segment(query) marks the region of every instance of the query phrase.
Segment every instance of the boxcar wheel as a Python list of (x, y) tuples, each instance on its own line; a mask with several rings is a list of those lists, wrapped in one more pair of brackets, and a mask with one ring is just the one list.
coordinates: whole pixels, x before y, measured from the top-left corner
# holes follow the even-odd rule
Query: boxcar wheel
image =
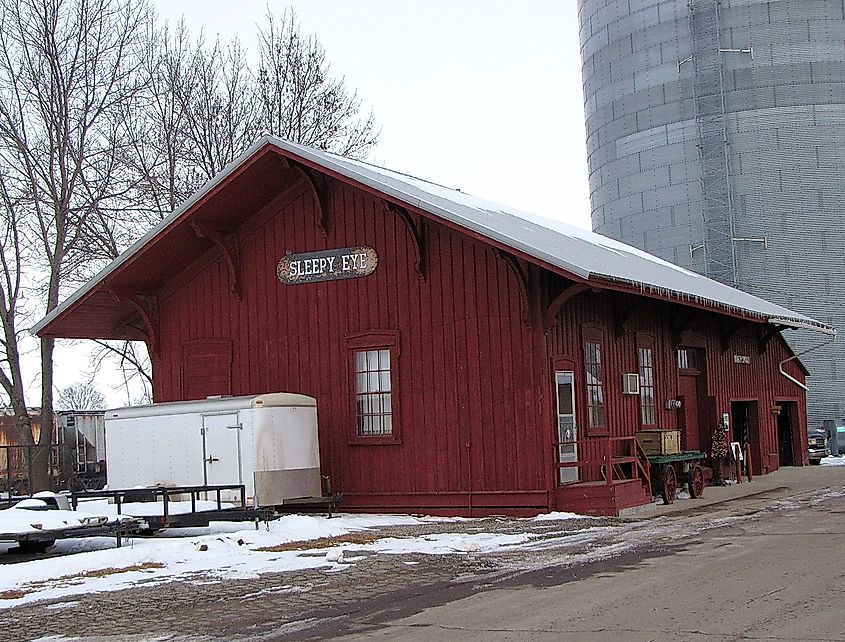
[(692, 499), (703, 497), (704, 487), (704, 479), (701, 467), (698, 463), (694, 463), (690, 469), (689, 474), (688, 489)]
[(661, 475), (663, 483), (663, 489), (662, 496), (666, 504), (673, 504), (677, 496), (677, 475), (674, 467), (670, 464), (664, 464), (661, 471)]

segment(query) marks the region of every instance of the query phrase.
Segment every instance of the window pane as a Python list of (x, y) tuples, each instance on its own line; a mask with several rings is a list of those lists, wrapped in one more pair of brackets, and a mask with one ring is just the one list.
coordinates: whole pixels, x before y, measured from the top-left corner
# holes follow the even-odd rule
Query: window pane
[(375, 392), (379, 390), (378, 372), (370, 372), (368, 375), (368, 392)]
[(571, 383), (558, 383), (558, 410), (559, 414), (572, 414), (572, 394)]
[(367, 351), (367, 370), (374, 371), (378, 370), (378, 351)]
[[(639, 366), (639, 372), (641, 380), (640, 396), (641, 414), (642, 425), (652, 425), (656, 423), (656, 413), (654, 379), (653, 352), (651, 348), (641, 347), (638, 350)], [(678, 350), (678, 359), (679, 367), (682, 367), (680, 363), (686, 363), (685, 350)]]
[(379, 348), (369, 350), (355, 351), (354, 362), (356, 370), (355, 381), (357, 434), (363, 436), (392, 435), (392, 399), (391, 392), (390, 349)]
[(588, 340), (584, 345), (586, 384), (586, 391), (588, 410), (587, 415), (590, 427), (599, 427), (604, 425), (603, 394), (603, 373), (601, 361), (601, 344)]

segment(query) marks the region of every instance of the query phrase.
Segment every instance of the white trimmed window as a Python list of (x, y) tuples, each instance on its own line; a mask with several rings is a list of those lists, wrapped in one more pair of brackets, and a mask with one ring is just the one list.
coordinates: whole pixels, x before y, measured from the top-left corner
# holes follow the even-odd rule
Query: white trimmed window
[(378, 436), (389, 436), (393, 434), (393, 412), (391, 374), (391, 357), (389, 348), (354, 350), (357, 435), (361, 437)]
[(650, 347), (640, 346), (638, 349), (638, 362), (640, 381), (640, 400), (642, 425), (646, 426), (656, 424), (655, 378), (654, 373), (653, 351)]

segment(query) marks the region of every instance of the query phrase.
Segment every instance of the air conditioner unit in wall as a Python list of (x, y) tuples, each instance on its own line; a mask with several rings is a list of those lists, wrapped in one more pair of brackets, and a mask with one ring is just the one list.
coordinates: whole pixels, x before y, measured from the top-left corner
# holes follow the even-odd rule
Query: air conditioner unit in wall
[(628, 395), (636, 395), (640, 394), (640, 381), (639, 374), (635, 373), (622, 373), (622, 393)]

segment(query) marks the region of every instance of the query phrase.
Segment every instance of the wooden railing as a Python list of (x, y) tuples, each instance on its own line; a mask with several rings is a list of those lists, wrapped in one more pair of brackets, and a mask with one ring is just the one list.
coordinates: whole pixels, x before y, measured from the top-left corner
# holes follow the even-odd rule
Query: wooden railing
[(651, 486), (649, 462), (645, 453), (634, 436), (628, 437), (605, 437), (555, 443), (555, 453), (559, 455), (561, 447), (574, 446), (577, 454), (577, 461), (567, 462), (556, 462), (557, 470), (578, 469), (578, 479), (573, 481), (604, 482), (609, 485), (620, 480), (640, 479), (650, 492)]

